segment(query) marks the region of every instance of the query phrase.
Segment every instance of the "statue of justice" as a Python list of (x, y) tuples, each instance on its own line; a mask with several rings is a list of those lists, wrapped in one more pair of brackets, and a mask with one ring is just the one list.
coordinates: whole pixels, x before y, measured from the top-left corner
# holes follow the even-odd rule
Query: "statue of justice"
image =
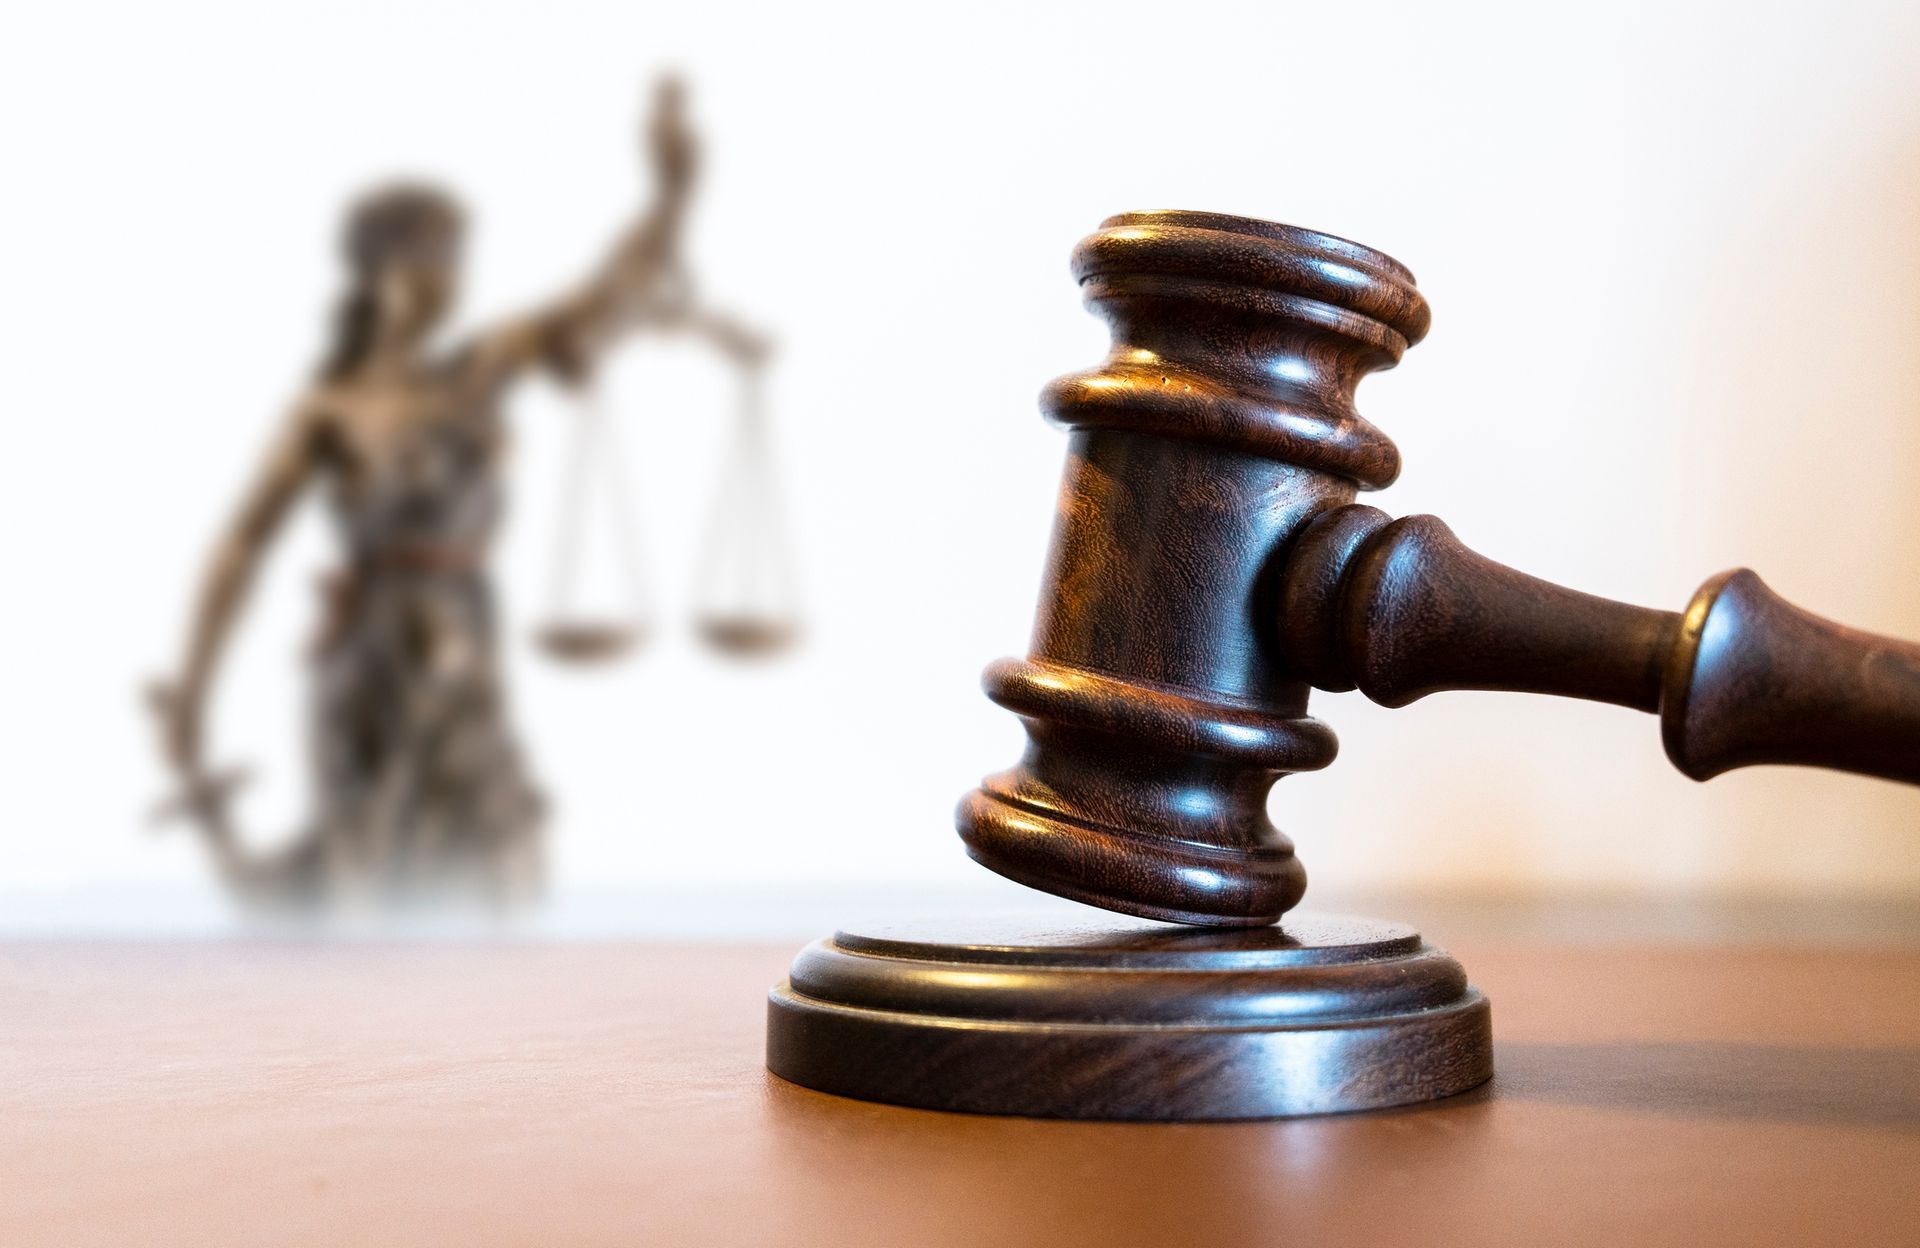
[(1491, 1009), (1459, 963), (1405, 924), (1298, 913), (1307, 874), (1266, 807), (1275, 781), (1334, 762), (1335, 734), (1306, 710), (1311, 692), (1356, 690), (1390, 708), (1445, 690), (1502, 690), (1591, 699), (1658, 715), (1669, 759), (1695, 780), (1753, 764), (1813, 765), (1920, 785), (1920, 645), (1845, 628), (1787, 604), (1746, 569), (1711, 577), (1681, 613), (1643, 609), (1554, 586), (1475, 555), (1434, 516), (1391, 517), (1354, 499), (1398, 476), (1399, 451), (1354, 405), (1359, 381), (1394, 364), (1426, 334), (1431, 312), (1407, 268), (1381, 252), (1328, 234), (1222, 213), (1162, 211), (1115, 215), (1072, 253), (1081, 297), (1112, 329), (1108, 358), (1045, 387), (1042, 411), (1070, 435), (1056, 524), (1028, 654), (987, 668), (986, 692), (1023, 721), (1025, 754), (960, 800), (957, 827), (972, 859), (1011, 880), (1115, 914), (847, 928), (802, 950), (767, 1002), (766, 1062), (774, 1074), (819, 1091), (927, 1108), (1056, 1117), (1163, 1120), (1281, 1117), (1407, 1105), (1469, 1090), (1492, 1077)]
[[(377, 190), (351, 209), (342, 244), (349, 282), (322, 365), (293, 408), (213, 557), (196, 602), (178, 680), (155, 691), (166, 757), (184, 787), (173, 808), (195, 821), (228, 888), (244, 902), (275, 910), (449, 900), (509, 906), (538, 892), (545, 802), (513, 726), (499, 659), (499, 620), (486, 562), (502, 508), (503, 404), (517, 383), (540, 372), (576, 390), (589, 386), (606, 353), (642, 328), (695, 334), (732, 362), (756, 404), (767, 339), (698, 303), (680, 248), (699, 159), (680, 82), (660, 81), (643, 143), (654, 173), (653, 199), (595, 273), (553, 302), (436, 350), (433, 336), (455, 299), (464, 233), (462, 211), (446, 193), (418, 185)], [(237, 834), (227, 806), (239, 772), (212, 773), (204, 761), (205, 707), (231, 629), (268, 548), (294, 504), (316, 486), (326, 498), (341, 553), (311, 660), (310, 754), (317, 811), (287, 847), (263, 852)], [(617, 652), (634, 640), (622, 626), (554, 620), (540, 632), (541, 645), (557, 658), (595, 659)]]

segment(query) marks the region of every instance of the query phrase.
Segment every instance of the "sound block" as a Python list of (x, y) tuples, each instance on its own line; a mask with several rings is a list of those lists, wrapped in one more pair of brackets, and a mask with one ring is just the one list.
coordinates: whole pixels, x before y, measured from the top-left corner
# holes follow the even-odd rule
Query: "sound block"
[(1266, 1118), (1347, 1112), (1427, 1101), (1471, 1089), (1492, 1076), (1490, 1009), (1459, 963), (1404, 924), (1309, 914), (1288, 916), (1275, 927), (1234, 929), (1181, 927), (1108, 916), (1085, 924), (946, 922), (845, 931), (806, 947), (768, 999), (767, 1068), (802, 1086), (854, 1098), (936, 1109), (1039, 1117), (1171, 1121)]

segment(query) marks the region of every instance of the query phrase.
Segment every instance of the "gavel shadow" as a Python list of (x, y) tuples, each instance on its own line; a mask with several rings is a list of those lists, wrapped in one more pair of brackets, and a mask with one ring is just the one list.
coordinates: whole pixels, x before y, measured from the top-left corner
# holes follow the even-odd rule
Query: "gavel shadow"
[(1694, 1117), (1920, 1130), (1920, 1048), (1820, 1048), (1715, 1042), (1588, 1044), (1498, 1043), (1493, 1083), (1467, 1097), (1477, 1100), (1527, 1101)]

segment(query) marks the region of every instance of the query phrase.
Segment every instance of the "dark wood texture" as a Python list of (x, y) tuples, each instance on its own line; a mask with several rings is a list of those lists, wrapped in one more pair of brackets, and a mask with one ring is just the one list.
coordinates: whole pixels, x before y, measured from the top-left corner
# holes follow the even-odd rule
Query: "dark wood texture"
[(1327, 766), (1337, 747), (1331, 731), (1307, 715), (1308, 688), (1355, 689), (1391, 707), (1446, 689), (1500, 689), (1594, 699), (1661, 714), (1672, 760), (1696, 779), (1749, 763), (1804, 763), (1920, 782), (1920, 647), (1841, 628), (1787, 606), (1745, 571), (1711, 581), (1684, 616), (1607, 601), (1530, 578), (1470, 552), (1433, 516), (1398, 519), (1352, 502), (1356, 491), (1387, 485), (1399, 470), (1394, 445), (1354, 410), (1354, 389), (1367, 373), (1392, 366), (1427, 330), (1430, 314), (1407, 269), (1381, 253), (1320, 233), (1214, 213), (1156, 212), (1116, 215), (1075, 250), (1072, 267), (1088, 305), (1110, 324), (1113, 348), (1102, 367), (1053, 382), (1042, 397), (1048, 418), (1072, 432), (1054, 538), (1028, 658), (989, 667), (987, 692), (1023, 718), (1030, 742), (1022, 760), (962, 800), (957, 823), (971, 855), (1018, 882), (1127, 914), (1193, 924), (1256, 925), (1271, 922), (1303, 896), (1306, 873), (1264, 808), (1279, 775)]
[(1322, 689), (1357, 689), (1381, 705), (1400, 707), (1439, 690), (1496, 689), (1586, 698), (1652, 711), (1658, 708), (1663, 662), (1678, 631), (1678, 618), (1571, 591), (1510, 570), (1463, 547), (1444, 523), (1431, 515), (1392, 519), (1376, 508), (1354, 505), (1322, 514), (1306, 527), (1290, 554), (1281, 584), (1277, 634), (1283, 651)]
[(1391, 366), (1426, 330), (1429, 314), (1408, 273), (1388, 257), (1344, 240), (1290, 227), (1202, 213), (1163, 212), (1117, 215), (1074, 251), (1073, 269), (1088, 305), (1110, 324), (1114, 347), (1102, 367), (1053, 382), (1042, 399), (1048, 418), (1071, 431), (1059, 516), (1028, 659), (994, 664), (985, 676), (989, 694), (1024, 719), (1031, 743), (1017, 767), (988, 779), (960, 804), (960, 832), (976, 860), (1018, 881), (1127, 914), (1194, 923), (1265, 925), (1300, 899), (1306, 879), (1289, 842), (1266, 817), (1266, 793), (1281, 774), (1326, 766), (1336, 750), (1332, 732), (1305, 714), (1307, 683), (1281, 665), (1252, 608), (1275, 552), (1310, 515), (1351, 500), (1358, 485), (1383, 486), (1398, 472), (1396, 449), (1353, 409), (1353, 388), (1367, 372)]
[(1208, 929), (1145, 923), (926, 924), (839, 933), (804, 949), (768, 1000), (768, 1069), (803, 1086), (854, 1097), (929, 1108), (1048, 1117), (1192, 1121), (1345, 1112), (1432, 1100), (1478, 1086), (1493, 1074), (1487, 999), (1469, 985), (1461, 965), (1404, 925), (1294, 914), (1278, 927)]
[(0, 945), (0, 1240), (10, 1248), (325, 1248), (397, 1246), (647, 1248), (979, 1248), (1250, 1244), (1705, 1248), (1777, 1244), (1909, 1248), (1920, 1208), (1920, 951), (1541, 944), (1453, 917), (1442, 928), (1480, 930), (1473, 943), (1450, 942), (1499, 1005), (1498, 1075), (1483, 1089), (1410, 1111), (1173, 1127), (945, 1114), (822, 1095), (769, 1075), (761, 1064), (766, 987), (784, 972), (792, 946)]
[[(1699, 778), (1749, 762), (1807, 762), (1920, 781), (1920, 648), (1843, 630), (1786, 606), (1744, 571), (1710, 583), (1683, 616), (1606, 601), (1530, 578), (1472, 553), (1432, 516), (1395, 520), (1352, 499), (1394, 479), (1398, 453), (1353, 407), (1359, 380), (1394, 363), (1428, 328), (1429, 312), (1404, 266), (1363, 246), (1291, 227), (1212, 214), (1161, 211), (1114, 216), (1074, 251), (1073, 274), (1113, 335), (1104, 365), (1051, 383), (1042, 400), (1049, 419), (1071, 431), (1061, 501), (1028, 658), (989, 666), (986, 689), (1026, 725), (1026, 754), (961, 801), (957, 825), (972, 857), (1012, 880), (1130, 915), (1220, 928), (1268, 925), (1301, 899), (1306, 873), (1265, 809), (1275, 779), (1331, 762), (1335, 738), (1306, 712), (1309, 688), (1357, 689), (1392, 707), (1443, 689), (1501, 689), (1595, 699), (1662, 714), (1673, 761)], [(768, 1066), (813, 1088), (905, 1104), (1040, 1116), (1188, 1119), (1303, 1114), (1431, 1099), (1484, 1078), (1488, 1018), (1454, 962), (1361, 946), (1330, 963), (1270, 944), (1287, 932), (1197, 939), (1122, 928), (1064, 954), (1058, 941), (996, 941), (978, 930), (907, 942), (843, 936), (805, 950), (769, 1003)], [(1136, 939), (1237, 960), (1142, 967)]]
[(1288, 662), (1322, 689), (1357, 689), (1383, 705), (1401, 706), (1438, 691), (1472, 689), (1544, 693), (1608, 702), (1661, 715), (1667, 751), (1679, 770), (1699, 780), (1750, 764), (1807, 764), (1920, 783), (1920, 646), (1841, 627), (1783, 602), (1750, 570), (1727, 572), (1707, 582), (1684, 613), (1653, 611), (1578, 593), (1514, 571), (1464, 547), (1445, 524), (1431, 515), (1392, 520), (1374, 508), (1354, 505), (1324, 512), (1305, 527), (1288, 554), (1279, 594), (1276, 634)]
[(1755, 573), (1742, 569), (1716, 576), (1702, 587), (1684, 614), (1675, 654), (1667, 670), (1661, 710), (1667, 752), (1677, 767), (1698, 780), (1741, 766), (1765, 763), (1806, 764), (1920, 784), (1920, 645), (1850, 629), (1800, 609), (1774, 595)]

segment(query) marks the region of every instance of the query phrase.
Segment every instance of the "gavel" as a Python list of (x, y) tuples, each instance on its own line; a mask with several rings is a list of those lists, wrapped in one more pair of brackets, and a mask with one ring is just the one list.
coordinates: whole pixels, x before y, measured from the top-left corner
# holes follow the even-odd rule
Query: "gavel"
[(1164, 210), (1114, 215), (1075, 249), (1072, 266), (1087, 304), (1111, 326), (1113, 349), (1101, 367), (1055, 380), (1043, 393), (1044, 414), (1071, 434), (1056, 527), (1028, 659), (996, 662), (984, 677), (989, 696), (1023, 718), (1030, 742), (1022, 760), (963, 799), (957, 821), (970, 855), (994, 871), (1039, 889), (1134, 916), (1199, 925), (1268, 925), (1301, 900), (1306, 874), (1264, 807), (1280, 775), (1326, 767), (1337, 752), (1333, 732), (1305, 712), (1310, 691), (1355, 690), (1391, 708), (1443, 690), (1507, 690), (1590, 699), (1659, 714), (1670, 760), (1696, 780), (1755, 763), (1807, 764), (1920, 783), (1920, 646), (1837, 626), (1784, 602), (1746, 569), (1710, 578), (1682, 613), (1642, 609), (1558, 587), (1477, 556), (1432, 515), (1392, 519), (1354, 497), (1393, 482), (1400, 466), (1396, 446), (1354, 409), (1355, 386), (1369, 373), (1391, 367), (1428, 331), (1430, 311), (1407, 268), (1380, 252), (1327, 234), (1230, 215)]
[(1132, 917), (1040, 915), (1015, 922), (918, 920), (844, 929), (803, 949), (768, 998), (767, 1065), (778, 1076), (819, 1091), (937, 1109), (1044, 1116), (1178, 1121), (1348, 1112), (1432, 1100), (1480, 1086), (1493, 1074), (1491, 1006), (1458, 962), (1403, 923), (1289, 912), (1305, 892), (1305, 870), (1265, 810), (1275, 780), (1334, 760), (1335, 735), (1306, 711), (1311, 690), (1357, 690), (1391, 707), (1446, 689), (1510, 690), (1586, 698), (1660, 714), (1669, 757), (1696, 779), (1754, 763), (1801, 763), (1920, 783), (1920, 646), (1846, 629), (1787, 605), (1747, 570), (1711, 578), (1679, 614), (1624, 605), (1541, 582), (1472, 553), (1430, 515), (1396, 520), (1354, 499), (1395, 479), (1399, 453), (1353, 406), (1359, 380), (1394, 364), (1429, 328), (1429, 311), (1408, 270), (1384, 254), (1328, 234), (1197, 211), (1112, 216), (1072, 256), (1083, 297), (1113, 330), (1106, 362), (1046, 387), (1043, 411), (1071, 434), (1055, 532), (1028, 658), (991, 665), (986, 690), (1023, 720), (1030, 740), (1021, 760), (961, 800), (957, 823), (969, 853), (988, 868), (1032, 887)]

